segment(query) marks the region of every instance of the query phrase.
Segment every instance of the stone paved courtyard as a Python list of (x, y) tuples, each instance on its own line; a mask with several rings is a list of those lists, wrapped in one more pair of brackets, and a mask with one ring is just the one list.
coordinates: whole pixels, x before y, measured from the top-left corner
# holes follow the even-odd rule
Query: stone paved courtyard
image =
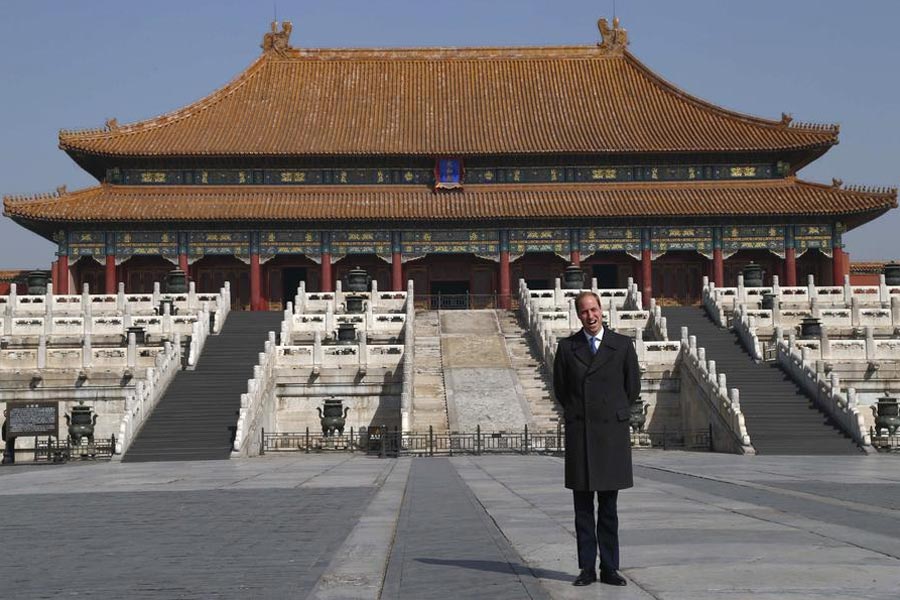
[(622, 565), (630, 586), (574, 588), (575, 550), (570, 494), (562, 487), (562, 460), (554, 457), (495, 456), (385, 460), (351, 455), (280, 455), (240, 461), (0, 467), (1, 560), (2, 598), (116, 597), (123, 598), (512, 598), (897, 598), (900, 579), (900, 461), (897, 456), (845, 457), (756, 457), (643, 450), (635, 454), (636, 487), (620, 495)]

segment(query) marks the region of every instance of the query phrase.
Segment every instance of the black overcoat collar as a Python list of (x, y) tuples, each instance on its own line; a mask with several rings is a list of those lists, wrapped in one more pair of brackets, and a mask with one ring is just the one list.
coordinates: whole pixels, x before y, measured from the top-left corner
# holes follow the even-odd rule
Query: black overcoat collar
[(587, 338), (583, 329), (578, 331), (571, 337), (572, 341), (572, 347), (575, 357), (587, 367), (588, 374), (599, 368), (611, 358), (619, 346), (618, 341), (618, 336), (612, 332), (608, 328), (604, 328), (604, 333), (600, 345), (596, 354), (592, 353)]

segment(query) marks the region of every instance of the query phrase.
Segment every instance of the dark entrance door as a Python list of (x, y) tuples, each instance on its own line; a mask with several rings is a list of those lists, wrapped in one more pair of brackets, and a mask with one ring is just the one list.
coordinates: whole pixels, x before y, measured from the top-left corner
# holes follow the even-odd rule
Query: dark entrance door
[(430, 285), (431, 300), (430, 305), (431, 309), (439, 309), (443, 310), (452, 309), (467, 309), (469, 306), (469, 281), (433, 281)]
[(526, 278), (525, 282), (529, 290), (552, 289), (554, 285), (547, 279), (530, 279)]
[(613, 264), (596, 264), (592, 266), (592, 277), (597, 278), (597, 285), (599, 289), (613, 289), (617, 287), (618, 279), (618, 272), (617, 265)]
[(299, 286), (300, 282), (306, 280), (307, 269), (303, 267), (287, 267), (282, 269), (282, 279), (283, 301), (282, 305), (286, 307), (288, 302), (293, 302)]

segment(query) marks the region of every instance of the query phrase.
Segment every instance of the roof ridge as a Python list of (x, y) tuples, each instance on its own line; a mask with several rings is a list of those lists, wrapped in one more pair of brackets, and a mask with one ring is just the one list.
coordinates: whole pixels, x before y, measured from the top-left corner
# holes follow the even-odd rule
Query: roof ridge
[(101, 137), (112, 132), (116, 134), (127, 134), (168, 125), (190, 116), (198, 110), (202, 110), (217, 103), (242, 87), (254, 77), (271, 56), (269, 52), (264, 52), (236, 76), (226, 83), (200, 99), (181, 107), (154, 117), (125, 124), (119, 124), (115, 118), (107, 119), (105, 128), (65, 129), (60, 129), (58, 133), (58, 139), (61, 146), (65, 146), (64, 138), (89, 138), (94, 136)]
[(727, 108), (686, 91), (647, 66), (631, 52), (627, 49), (622, 53), (627, 62), (637, 68), (648, 77), (650, 81), (685, 100), (694, 104), (699, 108), (753, 124), (781, 129), (789, 129), (818, 132), (831, 132), (836, 136), (840, 130), (840, 124), (833, 124), (800, 122), (794, 123), (792, 116), (787, 113), (782, 113), (780, 120), (769, 119)]
[(30, 194), (8, 194), (3, 196), (4, 204), (8, 202), (11, 204), (21, 204), (45, 201), (54, 201), (72, 196), (81, 194), (92, 191), (98, 191), (109, 185), (107, 184), (98, 184), (100, 185), (89, 186), (72, 191), (68, 190), (66, 185), (58, 186), (54, 192), (41, 192)]
[(831, 184), (797, 179), (798, 183), (805, 185), (826, 189), (830, 189), (872, 196), (891, 196), (896, 199), (898, 195), (898, 186), (885, 186), (854, 184), (845, 186), (843, 181), (839, 179), (833, 179)]

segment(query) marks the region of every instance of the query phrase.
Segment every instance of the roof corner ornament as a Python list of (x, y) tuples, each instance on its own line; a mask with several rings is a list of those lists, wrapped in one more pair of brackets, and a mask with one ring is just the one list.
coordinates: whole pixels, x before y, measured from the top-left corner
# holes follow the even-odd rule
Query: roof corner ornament
[(838, 178), (832, 178), (832, 188), (836, 189), (840, 189), (843, 185), (843, 180)]
[(786, 113), (782, 112), (780, 121), (779, 125), (783, 127), (788, 127), (791, 123), (793, 121), (793, 117), (790, 113)]
[(61, 185), (56, 188), (56, 192), (57, 196), (61, 197), (66, 195), (67, 193), (67, 186), (65, 185)]
[(280, 22), (281, 28), (280, 32), (278, 29), (279, 21), (271, 21), (271, 31), (265, 34), (261, 46), (264, 52), (274, 51), (280, 53), (290, 48), (289, 40), (292, 29), (292, 24), (289, 20)]
[(602, 39), (599, 48), (610, 50), (616, 49), (620, 50), (625, 48), (629, 44), (628, 39), (627, 30), (621, 27), (618, 17), (614, 17), (612, 23), (612, 28), (606, 18), (600, 18), (597, 23)]
[(119, 128), (119, 126), (116, 118), (108, 118), (105, 122), (105, 127), (107, 131), (113, 131)]

